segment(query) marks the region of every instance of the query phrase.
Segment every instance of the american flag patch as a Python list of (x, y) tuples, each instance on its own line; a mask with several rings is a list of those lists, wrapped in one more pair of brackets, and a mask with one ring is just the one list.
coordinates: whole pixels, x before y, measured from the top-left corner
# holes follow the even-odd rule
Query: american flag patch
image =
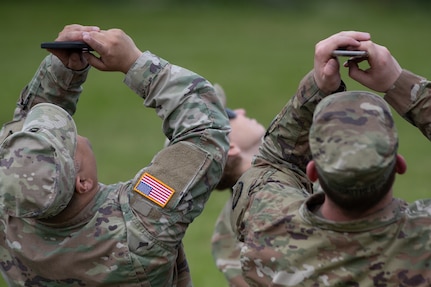
[(144, 173), (134, 187), (134, 191), (140, 194), (154, 202), (162, 207), (166, 205), (172, 196), (174, 194), (175, 190), (153, 176), (147, 173)]

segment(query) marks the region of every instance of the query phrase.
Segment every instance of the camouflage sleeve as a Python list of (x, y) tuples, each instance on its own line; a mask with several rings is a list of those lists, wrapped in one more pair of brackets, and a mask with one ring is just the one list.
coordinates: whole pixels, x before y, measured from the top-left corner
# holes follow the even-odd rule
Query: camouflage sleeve
[(305, 171), (306, 165), (311, 158), (308, 140), (308, 135), (312, 120), (314, 109), (317, 104), (325, 95), (317, 86), (314, 79), (312, 70), (302, 80), (295, 96), (290, 99), (290, 100), (272, 122), (264, 138), (264, 141), (260, 149), (260, 154), (257, 159), (263, 159), (273, 165), (282, 166), (295, 170)]
[(404, 69), (402, 73), (395, 83), (392, 89), (387, 92), (384, 98), (400, 115), (410, 123), (415, 126), (431, 141), (431, 82), (420, 76), (414, 74)]
[(171, 143), (154, 156), (150, 165), (138, 172), (132, 182), (131, 199), (131, 207), (135, 210), (146, 230), (159, 242), (171, 247), (176, 246), (183, 237), (188, 226), (201, 212), (211, 192), (220, 179), (226, 161), (227, 151), (229, 147), (228, 136), (230, 129), (229, 122), (221, 102), (210, 82), (195, 73), (181, 67), (171, 64), (147, 51), (142, 54), (126, 75), (125, 82), (131, 89), (144, 99), (144, 105), (155, 109), (156, 113), (163, 121), (163, 132)]
[[(222, 138), (226, 133), (230, 131), (230, 127), (220, 101), (216, 95), (213, 86), (204, 78), (184, 68), (171, 64), (147, 51), (137, 60), (126, 76), (125, 83), (140, 96), (144, 98), (144, 102), (145, 106), (155, 108), (158, 115), (163, 121), (163, 131), (167, 138), (172, 144), (176, 142), (185, 140), (200, 144), (202, 144), (202, 138), (196, 137), (193, 129), (212, 131), (215, 135), (221, 133), (217, 138)], [(191, 114), (196, 115), (191, 118)]]
[(45, 102), (52, 103), (62, 107), (71, 115), (75, 113), (78, 100), (82, 90), (82, 85), (86, 80), (89, 68), (79, 71), (73, 71), (64, 66), (58, 58), (50, 54), (44, 59), (30, 82), (22, 91), (13, 114), (13, 119), (9, 122), (5, 123), (0, 131), (0, 142), (10, 135), (19, 130), (21, 130), (23, 122), (28, 112), (34, 104)]
[(55, 104), (62, 107), (71, 115), (75, 113), (78, 100), (82, 90), (82, 85), (85, 81), (90, 67), (80, 71), (76, 71), (66, 68), (56, 56), (49, 54), (42, 62), (29, 84), (22, 90), (14, 115), (14, 121), (25, 115), (27, 112), (34, 104), (42, 102), (47, 102)]
[(243, 243), (237, 240), (236, 235), (233, 230), (230, 221), (232, 206), (232, 197), (226, 203), (217, 220), (211, 242), (212, 255), (218, 269), (222, 272), (229, 284), (229, 286), (242, 287), (248, 286), (243, 277), (242, 276), (242, 272), (240, 260), (240, 255), (241, 247)]

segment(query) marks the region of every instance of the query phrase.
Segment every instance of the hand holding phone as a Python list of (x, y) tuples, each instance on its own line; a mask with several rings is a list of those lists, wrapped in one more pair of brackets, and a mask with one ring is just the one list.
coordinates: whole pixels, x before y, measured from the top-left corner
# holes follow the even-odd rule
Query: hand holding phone
[(45, 49), (49, 49), (51, 53), (57, 57), (67, 68), (74, 70), (82, 70), (88, 66), (88, 62), (85, 57), (71, 57), (72, 54), (79, 53), (93, 51), (93, 50), (89, 45), (84, 42), (80, 41), (56, 41), (52, 42), (45, 42), (41, 43), (41, 48)]

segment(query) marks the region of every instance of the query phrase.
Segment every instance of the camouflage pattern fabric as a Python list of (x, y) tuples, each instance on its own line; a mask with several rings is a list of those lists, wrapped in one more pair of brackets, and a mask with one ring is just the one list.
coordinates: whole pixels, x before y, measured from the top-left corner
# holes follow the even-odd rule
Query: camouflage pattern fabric
[[(243, 280), (240, 260), (240, 251), (242, 243), (237, 240), (230, 223), (232, 201), (230, 197), (226, 202), (216, 221), (211, 241), (211, 252), (216, 266), (225, 277), (230, 287), (245, 287), (249, 285)], [(227, 98), (224, 90), (220, 84), (214, 83), (214, 87), (216, 91), (217, 97), (218, 95), (224, 105), (227, 116), (231, 120), (237, 117), (235, 111), (230, 109), (226, 105)], [(233, 176), (224, 174), (216, 189), (219, 190), (224, 190), (232, 195), (231, 185), (229, 188), (225, 188), (232, 177)], [(229, 177), (229, 181), (225, 180)]]
[(421, 131), (426, 138), (431, 139), (431, 122), (430, 118), (431, 112), (430, 96), (431, 82), (424, 78), (404, 69), (401, 75), (395, 83), (393, 89), (389, 90), (384, 97), (384, 98), (403, 118)]
[[(245, 280), (252, 286), (431, 286), (431, 272), (429, 265), (431, 258), (430, 240), (431, 222), (431, 200), (420, 200), (410, 204), (396, 198), (383, 209), (362, 219), (351, 222), (335, 222), (321, 217), (315, 210), (323, 203), (324, 195), (319, 189), (312, 186), (305, 174), (305, 165), (310, 158), (308, 135), (315, 107), (325, 95), (319, 92), (310, 73), (302, 81), (297, 93), (276, 117), (269, 128), (259, 155), (252, 168), (243, 175), (234, 188), (232, 225), (238, 236), (244, 243), (241, 253), (241, 263)], [(430, 83), (419, 77), (404, 71), (394, 88), (384, 97), (388, 102), (396, 106), (396, 110), (421, 129), (426, 136), (430, 139)]]
[(242, 245), (242, 242), (238, 241), (231, 225), (230, 220), (232, 203), (232, 199), (229, 198), (219, 215), (216, 222), (211, 242), (211, 251), (217, 267), (224, 275), (230, 287), (247, 287), (248, 285), (242, 276), (242, 271), (240, 261), (240, 253)]
[(392, 174), (395, 165), (398, 146), (398, 137), (394, 121), (388, 104), (379, 96), (370, 92), (362, 91), (350, 91), (333, 94), (324, 98), (316, 108), (309, 136), (310, 147), (313, 158), (320, 176), (319, 180), (335, 192), (351, 198), (360, 199), (377, 192)]
[(23, 123), (22, 131), (16, 132), (5, 139), (0, 145), (0, 208), (3, 213), (16, 217), (48, 218), (57, 215), (67, 206), (72, 197), (75, 185), (75, 167), (74, 158), (77, 142), (77, 133), (75, 124), (71, 116), (60, 107), (47, 103), (42, 103), (37, 105), (31, 110)]
[[(93, 201), (76, 217), (66, 222), (49, 224), (34, 217), (20, 218), (1, 211), (0, 270), (9, 286), (193, 286), (182, 243), (187, 227), (202, 211), (211, 191), (220, 179), (227, 156), (229, 123), (221, 103), (215, 95), (212, 85), (200, 76), (183, 68), (174, 65), (146, 51), (136, 62), (125, 77), (125, 83), (144, 100), (144, 105), (155, 109), (158, 115), (163, 121), (163, 132), (170, 141), (169, 145), (156, 154), (150, 165), (137, 172), (129, 181), (106, 185), (99, 182), (100, 189)], [(26, 118), (33, 105), (45, 102), (56, 104), (72, 115), (75, 111), (88, 71), (72, 71), (64, 67), (56, 57), (49, 55), (43, 61), (31, 82), (23, 91), (14, 114), (15, 123)], [(140, 185), (148, 175), (170, 193), (170, 198), (161, 204), (156, 202)], [(20, 132), (20, 124), (6, 124), (0, 134), (9, 138)], [(1, 194), (8, 194), (8, 190), (2, 190)]]

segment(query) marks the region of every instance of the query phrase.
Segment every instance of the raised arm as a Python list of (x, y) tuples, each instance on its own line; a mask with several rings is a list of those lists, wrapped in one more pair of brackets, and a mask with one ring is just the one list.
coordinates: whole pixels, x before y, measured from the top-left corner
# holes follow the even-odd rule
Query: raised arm
[(332, 56), (332, 51), (340, 47), (346, 47), (355, 48), (360, 45), (360, 41), (369, 40), (369, 33), (348, 31), (338, 33), (318, 43), (315, 48), (314, 63), (314, 69), (304, 77), (300, 83), (296, 94), (292, 97), (273, 121), (268, 129), (259, 153), (253, 163), (253, 167), (242, 176), (234, 187), (232, 225), (240, 240), (244, 237), (252, 221), (247, 218), (250, 205), (258, 200), (254, 201), (252, 196), (261, 197), (266, 197), (259, 206), (259, 214), (278, 217), (279, 213), (273, 210), (283, 210), (286, 203), (302, 198), (306, 195), (313, 192), (313, 184), (306, 174), (306, 167), (311, 158), (308, 138), (314, 111), (318, 103), (327, 95), (344, 90), (345, 86), (341, 79), (338, 59)]
[[(3, 125), (0, 135), (0, 141), (12, 133), (21, 129), (22, 123), (28, 112), (35, 104), (45, 102), (52, 103), (62, 107), (71, 115), (75, 113), (78, 100), (83, 89), (82, 86), (86, 79), (90, 68), (86, 59), (82, 56), (82, 52), (59, 50), (48, 50), (52, 53), (45, 57), (31, 80), (24, 88), (21, 93), (14, 111), (12, 121)], [(100, 29), (92, 26), (70, 25), (64, 28), (59, 34), (56, 40), (60, 41), (73, 40), (82, 40), (82, 33), (86, 31), (97, 31)]]
[(410, 123), (415, 126), (431, 141), (431, 81), (428, 80), (407, 70), (403, 70), (401, 74), (391, 89), (386, 92), (385, 99), (400, 115)]
[(308, 144), (308, 134), (315, 106), (325, 96), (345, 89), (339, 70), (340, 66), (338, 60), (331, 55), (332, 50), (342, 47), (346, 47), (354, 49), (360, 46), (361, 41), (369, 40), (369, 34), (367, 33), (352, 31), (345, 31), (333, 35), (317, 43), (315, 47), (314, 70), (304, 77), (299, 86), (296, 94), (287, 104), (274, 120), (268, 130), (263, 144), (261, 148), (261, 158), (278, 165), (282, 165), (294, 169), (298, 169), (304, 172), (307, 163), (311, 157)]
[(418, 128), (427, 138), (431, 140), (431, 82), (425, 78), (403, 69), (385, 46), (379, 45), (370, 41), (366, 41), (361, 44), (360, 49), (368, 51), (368, 57), (367, 59), (369, 66), (366, 70), (362, 70), (355, 61), (348, 61), (345, 66), (349, 68), (349, 73), (350, 77), (367, 87), (375, 91), (385, 93), (385, 99), (400, 115), (410, 123)]
[(72, 116), (75, 112), (77, 107), (77, 103), (83, 89), (82, 85), (85, 81), (88, 75), (89, 67), (79, 71), (72, 70), (64, 66), (58, 58), (51, 54), (43, 60), (30, 83), (22, 91), (14, 113), (14, 119), (16, 120), (26, 115), (29, 109), (36, 104), (44, 102), (52, 103), (62, 107), (64, 109)]

